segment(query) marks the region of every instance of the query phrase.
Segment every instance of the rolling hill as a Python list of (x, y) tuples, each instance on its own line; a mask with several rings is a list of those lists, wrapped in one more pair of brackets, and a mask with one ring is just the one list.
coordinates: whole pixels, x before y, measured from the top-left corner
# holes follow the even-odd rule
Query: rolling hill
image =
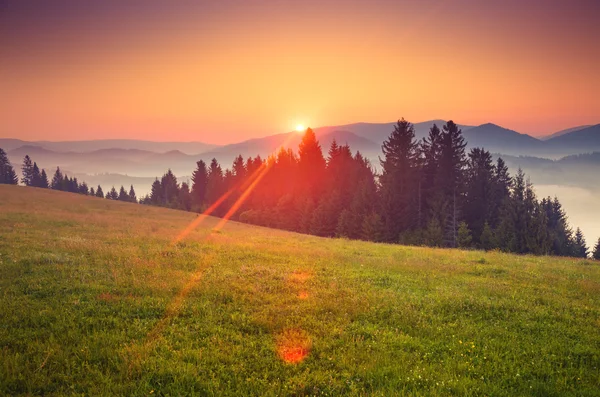
[[(196, 214), (33, 188), (0, 185), (0, 350), (0, 395), (309, 395), (317, 394), (426, 395), (596, 395), (600, 362), (600, 300), (600, 265), (589, 260), (508, 255), (503, 253), (420, 248), (314, 237), (231, 222), (216, 232), (217, 218), (198, 218)], [(192, 221), (204, 221), (188, 234), (181, 234)]]
[(576, 130), (553, 138), (546, 141), (547, 145), (552, 150), (560, 151), (561, 150), (567, 149), (572, 152), (571, 154), (586, 153), (596, 151), (600, 151), (600, 123), (586, 128)]

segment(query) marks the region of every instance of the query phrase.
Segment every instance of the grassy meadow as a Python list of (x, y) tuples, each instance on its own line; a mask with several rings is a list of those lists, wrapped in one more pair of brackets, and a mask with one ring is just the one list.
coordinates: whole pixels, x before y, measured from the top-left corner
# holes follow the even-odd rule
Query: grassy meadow
[(177, 244), (172, 241), (196, 218), (195, 214), (40, 189), (0, 185), (0, 395), (344, 395), (526, 395), (555, 396), (600, 394), (600, 266), (594, 261), (413, 247), (321, 238), (230, 222), (219, 232), (212, 231), (219, 219), (209, 217)]

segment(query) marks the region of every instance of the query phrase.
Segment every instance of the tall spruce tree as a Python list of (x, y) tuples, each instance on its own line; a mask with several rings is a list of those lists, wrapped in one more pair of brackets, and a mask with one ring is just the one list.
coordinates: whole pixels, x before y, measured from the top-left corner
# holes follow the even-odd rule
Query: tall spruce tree
[(600, 238), (599, 238), (595, 246), (594, 250), (592, 254), (592, 257), (597, 260), (600, 260)]
[(164, 199), (164, 195), (160, 180), (156, 178), (151, 187), (150, 199), (150, 203), (153, 205), (160, 206), (164, 205), (165, 200)]
[(129, 200), (129, 196), (126, 191), (124, 187), (125, 186), (121, 186), (119, 191), (117, 199), (120, 201), (123, 201), (128, 202)]
[(454, 122), (450, 120), (443, 126), (442, 135), (440, 142), (440, 152), (438, 172), (435, 179), (436, 209), (438, 213), (435, 215), (443, 226), (446, 245), (457, 247), (457, 235), (462, 203), (464, 180), (464, 170), (466, 163), (465, 149), (466, 145), (462, 132)]
[(94, 188), (92, 186), (89, 191), (89, 195), (91, 196), (95, 196), (96, 194), (96, 192)]
[(298, 165), (300, 194), (317, 201), (321, 194), (324, 188), (324, 180), (326, 169), (326, 162), (320, 145), (312, 129), (308, 127), (299, 145), (298, 158), (299, 156)]
[(470, 230), (471, 230), (476, 244), (480, 244), (480, 239), (485, 223), (492, 223), (494, 194), (496, 193), (496, 187), (494, 181), (494, 174), (495, 170), (492, 161), (492, 157), (490, 153), (483, 149), (477, 148), (472, 148), (468, 156), (468, 162), (466, 172), (466, 178), (467, 182), (466, 187), (465, 202), (463, 214)]
[(106, 198), (109, 199), (113, 200), (117, 200), (119, 199), (119, 195), (117, 191), (114, 186), (113, 186), (110, 191), (106, 194)]
[(164, 205), (165, 205), (171, 208), (178, 208), (179, 189), (179, 185), (177, 179), (170, 169), (166, 172), (161, 179), (161, 185), (163, 192), (164, 201)]
[(417, 203), (416, 186), (417, 167), (416, 162), (418, 154), (413, 125), (402, 118), (394, 127), (394, 130), (381, 147), (385, 158), (380, 160), (382, 168), (382, 174), (379, 179), (381, 195), (381, 211), (384, 228), (384, 239), (389, 242), (398, 241), (401, 232), (416, 226)]
[[(213, 158), (209, 167), (207, 179), (207, 186), (205, 199), (206, 201), (206, 205), (209, 206), (213, 205), (225, 192), (225, 188), (223, 171), (217, 160)], [(220, 206), (216, 212), (217, 215), (221, 215), (225, 213), (220, 208), (225, 206)]]
[(192, 205), (195, 211), (201, 212), (205, 203), (205, 199), (207, 191), (208, 173), (206, 165), (203, 160), (199, 160), (196, 164), (197, 168), (193, 171), (192, 176), (192, 184), (191, 195)]
[(11, 184), (15, 185), (18, 184), (18, 178), (7, 156), (5, 151), (0, 147), (0, 184)]
[(178, 199), (179, 209), (185, 210), (186, 211), (190, 211), (192, 207), (192, 199), (191, 194), (188, 183), (184, 182), (182, 182), (179, 191), (179, 195)]
[(62, 172), (61, 172), (59, 167), (57, 167), (51, 183), (51, 188), (55, 190), (65, 190), (63, 189), (64, 181), (63, 183), (64, 179)]
[(577, 228), (575, 234), (574, 241), (574, 245), (573, 243), (574, 248), (573, 255), (576, 257), (587, 258), (588, 256), (588, 250), (585, 239), (582, 232), (580, 228)]
[(104, 194), (101, 186), (99, 185), (98, 184), (96, 191), (96, 197), (104, 198)]
[(133, 185), (130, 185), (130, 189), (128, 194), (128, 198), (129, 202), (136, 203), (138, 202), (137, 198)]
[(44, 188), (49, 188), (49, 182), (45, 169), (42, 169), (40, 177), (40, 182), (39, 187)]
[(39, 167), (38, 167), (36, 162), (34, 162), (31, 175), (31, 186), (37, 187), (41, 187), (41, 175)]
[(22, 175), (21, 182), (26, 186), (33, 186), (33, 163), (29, 155), (26, 155), (23, 160), (22, 171)]

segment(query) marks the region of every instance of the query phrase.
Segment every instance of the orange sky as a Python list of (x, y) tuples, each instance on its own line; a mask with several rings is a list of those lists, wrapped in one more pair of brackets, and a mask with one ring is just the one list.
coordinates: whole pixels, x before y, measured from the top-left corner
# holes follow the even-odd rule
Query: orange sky
[(0, 11), (0, 137), (57, 140), (115, 138), (137, 138), (163, 141), (186, 140), (225, 143), (292, 130), (296, 124), (318, 126), (359, 122), (388, 122), (401, 117), (416, 122), (437, 118), (451, 118), (466, 125), (490, 122), (537, 136), (577, 125), (600, 123), (600, 23), (600, 4), (596, 1), (505, 1), (494, 4), (472, 0), (372, 1), (235, 1), (123, 2), (110, 0), (99, 6), (90, 2), (60, 1), (41, 7), (30, 0), (14, 1)]

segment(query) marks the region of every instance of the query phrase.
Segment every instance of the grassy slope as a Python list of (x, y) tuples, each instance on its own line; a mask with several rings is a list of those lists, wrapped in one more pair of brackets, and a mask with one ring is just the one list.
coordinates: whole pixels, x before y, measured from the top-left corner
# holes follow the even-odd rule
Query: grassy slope
[[(268, 394), (331, 394), (516, 395), (597, 395), (600, 382), (600, 267), (590, 261), (408, 247), (320, 238), (231, 223), (218, 233), (210, 232), (217, 220), (210, 218), (182, 242), (172, 247), (169, 242), (195, 218), (194, 214), (37, 189), (0, 185), (0, 394), (80, 394), (91, 395), (206, 394), (213, 395)], [(284, 362), (281, 358), (297, 347), (310, 351), (305, 360), (295, 365)]]

